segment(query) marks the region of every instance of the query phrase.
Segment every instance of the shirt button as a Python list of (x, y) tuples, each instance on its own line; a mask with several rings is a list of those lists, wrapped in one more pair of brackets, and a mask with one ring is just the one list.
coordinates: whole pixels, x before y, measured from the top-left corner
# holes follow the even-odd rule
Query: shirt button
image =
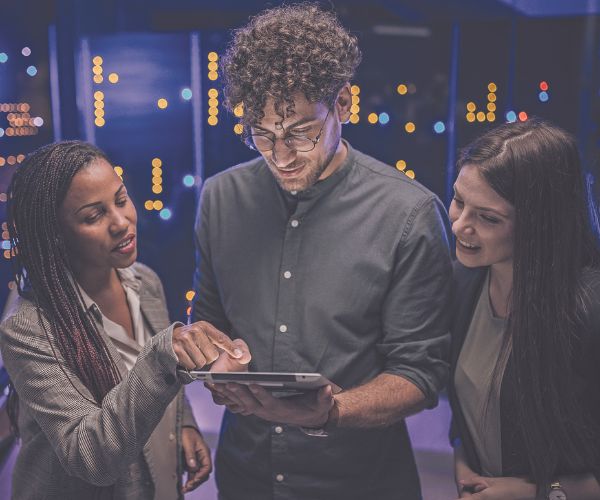
[(289, 192), (291, 193), (289, 194), (291, 194), (295, 196), (297, 194), (297, 190), (293, 190)]
[(283, 333), (287, 332), (287, 326), (284, 324), (282, 324), (281, 326), (280, 324), (279, 330), (282, 334)]
[(283, 432), (283, 428), (281, 426), (277, 426), (274, 428), (275, 432), (275, 433), (280, 434)]
[(299, 221), (294, 219), (295, 220), (292, 220), (290, 224), (294, 228), (298, 227), (299, 223)]
[(169, 436), (169, 440), (172, 441), (175, 439), (175, 435), (172, 433), (170, 433)]
[(278, 482), (282, 482), (284, 479), (284, 475), (282, 474), (278, 474), (276, 475), (276, 479)]
[(284, 278), (286, 279), (290, 279), (292, 275), (293, 274), (289, 271), (285, 271), (283, 274)]

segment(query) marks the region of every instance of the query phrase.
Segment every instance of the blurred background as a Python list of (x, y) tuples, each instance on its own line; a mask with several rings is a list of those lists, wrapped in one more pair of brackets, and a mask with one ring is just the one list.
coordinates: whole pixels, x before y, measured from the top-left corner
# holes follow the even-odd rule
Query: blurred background
[[(138, 208), (139, 259), (157, 271), (164, 283), (172, 319), (185, 321), (193, 298), (192, 279), (194, 264), (193, 227), (198, 193), (203, 179), (255, 155), (240, 142), (237, 118), (223, 110), (220, 60), (233, 29), (244, 24), (250, 16), (282, 2), (247, 0), (0, 0), (0, 222), (2, 229), (0, 260), (0, 306), (14, 287), (10, 263), (10, 245), (6, 228), (6, 189), (13, 173), (29, 152), (50, 141), (80, 139), (93, 142), (109, 154)], [(320, 3), (336, 11), (345, 25), (359, 38), (364, 57), (353, 85), (353, 114), (343, 133), (353, 146), (390, 164), (431, 189), (448, 205), (454, 176), (456, 150), (493, 125), (541, 115), (576, 135), (591, 188), (598, 168), (600, 103), (599, 0), (335, 0)], [(421, 470), (425, 499), (453, 498), (451, 456), (446, 437), (449, 414), (444, 397), (438, 408), (412, 418), (409, 423)], [(4, 413), (0, 411), (0, 499), (9, 497), (11, 465), (17, 449)], [(212, 406), (202, 388), (192, 386), (189, 390), (199, 420), (213, 446), (218, 432), (220, 409)], [(212, 482), (187, 497), (216, 499)], [(8, 379), (0, 361), (0, 389), (3, 393)], [(0, 394), (0, 409), (6, 402)]]

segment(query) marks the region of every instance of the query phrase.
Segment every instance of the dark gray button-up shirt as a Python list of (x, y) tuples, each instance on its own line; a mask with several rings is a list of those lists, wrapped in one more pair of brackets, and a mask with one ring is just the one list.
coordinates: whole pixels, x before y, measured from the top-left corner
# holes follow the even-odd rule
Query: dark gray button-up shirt
[[(208, 179), (203, 188), (196, 229), (199, 260), (196, 279), (198, 292), (194, 312), (196, 320), (204, 319), (234, 337), (244, 338), (252, 353), (251, 371), (320, 372), (344, 389), (365, 383), (384, 371), (406, 378), (424, 392), (431, 407), (447, 377), (447, 299), (451, 273), (448, 226), (444, 208), (434, 194), (396, 170), (348, 146), (347, 160), (334, 174), (302, 193), (290, 194), (279, 188), (262, 157), (240, 165)], [(252, 416), (245, 417), (225, 412), (217, 458), (217, 483), (224, 499), (278, 499), (306, 500), (420, 498), (418, 479), (404, 422), (384, 429), (336, 429), (326, 438), (308, 436), (292, 426), (273, 424)]]

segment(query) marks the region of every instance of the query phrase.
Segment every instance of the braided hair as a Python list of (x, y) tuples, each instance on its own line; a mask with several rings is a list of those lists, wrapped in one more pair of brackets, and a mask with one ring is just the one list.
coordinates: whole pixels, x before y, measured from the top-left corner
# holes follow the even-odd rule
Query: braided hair
[[(8, 228), (12, 250), (11, 256), (18, 292), (37, 306), (40, 324), (44, 331), (55, 356), (57, 347), (68, 367), (91, 393), (93, 400), (82, 394), (85, 399), (99, 405), (104, 397), (120, 380), (118, 369), (93, 319), (83, 306), (81, 294), (73, 279), (73, 273), (58, 220), (57, 214), (76, 173), (96, 159), (103, 159), (110, 162), (104, 153), (93, 145), (78, 141), (66, 141), (44, 146), (29, 154), (13, 177), (8, 190)], [(16, 405), (13, 401), (12, 422), (16, 425)]]

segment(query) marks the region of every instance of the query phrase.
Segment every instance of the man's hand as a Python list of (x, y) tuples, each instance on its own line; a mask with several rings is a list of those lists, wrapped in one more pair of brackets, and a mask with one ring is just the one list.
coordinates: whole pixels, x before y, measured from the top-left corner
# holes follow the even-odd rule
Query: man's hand
[(200, 368), (217, 360), (220, 354), (219, 348), (227, 353), (231, 358), (240, 360), (246, 354), (225, 334), (217, 329), (212, 325), (204, 321), (200, 321), (192, 324), (176, 327), (173, 331), (172, 342), (173, 348), (179, 364), (188, 369)]
[(536, 486), (532, 483), (523, 478), (513, 477), (484, 477), (476, 475), (473, 477), (459, 481), (462, 487), (472, 492), (468, 498), (475, 500), (534, 500), (536, 497)]
[(212, 461), (209, 447), (206, 444), (201, 435), (195, 428), (189, 427), (183, 427), (181, 433), (182, 450), (184, 457), (184, 468), (187, 473), (187, 479), (182, 487), (181, 492), (184, 494), (195, 489), (201, 484), (207, 480), (212, 470)]
[(333, 389), (330, 385), (324, 387), (316, 391), (311, 391), (303, 395), (281, 398), (275, 398), (265, 389), (257, 385), (246, 386), (232, 383), (226, 384), (217, 384), (213, 386), (213, 395), (217, 394), (222, 402), (230, 411), (244, 415), (254, 415), (268, 421), (304, 427), (322, 427), (328, 420), (329, 411), (334, 404)]

